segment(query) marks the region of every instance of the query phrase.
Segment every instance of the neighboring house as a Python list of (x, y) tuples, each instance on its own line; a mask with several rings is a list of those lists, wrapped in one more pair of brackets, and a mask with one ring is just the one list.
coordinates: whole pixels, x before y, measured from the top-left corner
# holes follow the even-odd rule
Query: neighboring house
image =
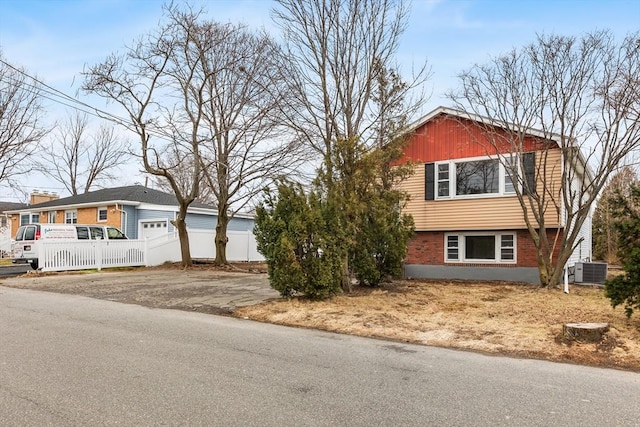
[(21, 209), (28, 205), (23, 203), (5, 202), (0, 201), (0, 255), (3, 256), (11, 251), (11, 246), (12, 230), (11, 226), (10, 215), (6, 212), (12, 210)]
[[(28, 223), (68, 223), (109, 225), (119, 228), (131, 239), (142, 239), (160, 236), (175, 231), (171, 222), (176, 218), (179, 210), (175, 195), (138, 185), (131, 186), (103, 189), (64, 198), (55, 198), (8, 211), (11, 215), (11, 235), (13, 239), (19, 226)], [(187, 227), (191, 229), (214, 230), (217, 223), (217, 214), (215, 206), (194, 202), (189, 207), (186, 219)], [(253, 217), (248, 215), (236, 215), (229, 224), (228, 231), (252, 231), (254, 223)]]
[[(414, 174), (401, 185), (412, 196), (405, 209), (414, 218), (416, 234), (409, 243), (404, 276), (418, 278), (508, 280), (539, 283), (539, 277), (535, 246), (525, 224), (524, 215), (514, 190), (514, 184), (497, 158), (494, 150), (481, 143), (483, 136), (478, 123), (486, 120), (477, 116), (471, 117), (456, 110), (440, 107), (425, 116), (409, 128), (412, 133), (404, 154), (404, 160), (416, 163)], [(542, 192), (542, 185), (538, 175), (544, 169), (548, 181), (559, 182), (562, 165), (561, 152), (556, 142), (547, 140), (546, 156), (535, 150), (540, 148), (541, 134), (529, 130), (525, 139), (524, 162), (519, 167), (525, 179)], [(567, 265), (591, 258), (591, 219), (589, 218), (581, 229), (582, 240)], [(550, 237), (563, 230), (565, 225), (554, 209), (548, 209), (545, 216), (546, 226)], [(539, 167), (544, 160), (546, 168)]]

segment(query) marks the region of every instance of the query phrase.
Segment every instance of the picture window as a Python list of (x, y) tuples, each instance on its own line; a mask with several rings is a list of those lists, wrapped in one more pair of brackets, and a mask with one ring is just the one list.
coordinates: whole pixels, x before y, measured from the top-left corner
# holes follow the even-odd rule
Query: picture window
[(504, 164), (498, 159), (484, 158), (452, 161), (437, 163), (434, 173), (435, 193), (435, 199), (468, 198), (487, 196), (511, 195), (515, 193), (515, 187), (518, 181), (517, 177), (512, 175), (513, 171), (519, 171), (517, 156), (510, 156), (503, 160)]

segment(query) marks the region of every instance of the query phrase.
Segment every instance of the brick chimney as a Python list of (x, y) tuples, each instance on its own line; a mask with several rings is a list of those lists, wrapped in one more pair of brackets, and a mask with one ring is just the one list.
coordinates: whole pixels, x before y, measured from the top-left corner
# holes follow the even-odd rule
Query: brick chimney
[(58, 194), (53, 192), (49, 193), (48, 191), (43, 191), (41, 192), (37, 190), (33, 190), (30, 196), (30, 205), (33, 205), (50, 201), (55, 200), (59, 198)]

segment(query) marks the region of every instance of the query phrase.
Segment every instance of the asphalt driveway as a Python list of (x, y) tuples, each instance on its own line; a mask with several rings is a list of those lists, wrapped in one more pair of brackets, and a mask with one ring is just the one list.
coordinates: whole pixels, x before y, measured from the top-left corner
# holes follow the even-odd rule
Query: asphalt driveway
[(196, 268), (188, 270), (169, 268), (143, 268), (129, 271), (97, 272), (86, 273), (80, 272), (56, 274), (31, 273), (18, 277), (0, 278), (0, 286), (79, 295), (100, 299), (160, 308), (168, 308), (218, 314), (226, 314), (232, 312), (235, 308), (255, 304), (274, 298), (278, 298), (279, 294), (269, 286), (267, 275), (263, 273), (255, 273), (223, 271), (207, 268)]

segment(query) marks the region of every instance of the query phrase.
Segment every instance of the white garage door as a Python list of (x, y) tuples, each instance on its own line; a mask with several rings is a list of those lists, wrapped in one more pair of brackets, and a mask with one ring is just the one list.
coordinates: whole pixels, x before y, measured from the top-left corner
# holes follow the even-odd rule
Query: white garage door
[(162, 220), (160, 221), (143, 221), (141, 224), (141, 238), (144, 239), (149, 238), (153, 238), (161, 235), (165, 235), (167, 232), (167, 220)]

